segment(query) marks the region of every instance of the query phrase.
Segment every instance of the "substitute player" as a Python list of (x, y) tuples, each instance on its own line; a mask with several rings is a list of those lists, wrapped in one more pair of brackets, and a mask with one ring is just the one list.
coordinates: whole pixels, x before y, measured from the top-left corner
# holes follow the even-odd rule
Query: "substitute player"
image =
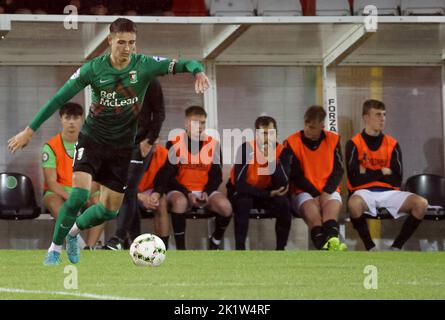
[[(84, 120), (82, 106), (76, 103), (68, 102), (59, 111), (62, 131), (46, 142), (42, 148), (42, 164), (44, 180), (44, 193), (43, 202), (45, 206), (49, 211), (52, 217), (56, 219), (63, 204), (68, 198), (72, 190), (72, 181), (73, 171), (72, 167), (75, 150), (75, 144), (77, 143), (80, 129)], [(88, 230), (88, 236), (86, 241), (87, 247), (94, 247), (103, 230), (103, 224)], [(99, 200), (99, 185), (93, 182), (87, 207), (96, 204)]]
[(283, 149), (282, 145), (276, 141), (277, 124), (274, 118), (267, 116), (260, 116), (255, 121), (256, 139), (243, 143), (238, 150), (236, 163), (231, 170), (230, 178), (227, 184), (228, 195), (233, 207), (235, 231), (235, 244), (237, 250), (245, 250), (245, 244), (249, 223), (249, 216), (251, 209), (269, 209), (276, 217), (275, 231), (276, 235), (276, 250), (284, 250), (287, 243), (292, 220), (289, 202), (287, 194), (289, 181), (284, 169), (278, 160)]
[[(44, 260), (44, 265), (56, 265), (60, 263), (60, 255), (64, 239), (67, 235), (67, 252), (69, 260), (73, 263), (77, 263), (81, 257), (77, 242), (77, 237), (80, 230), (93, 227), (116, 217), (123, 199), (129, 163), (137, 127), (137, 116), (150, 81), (157, 76), (182, 72), (189, 72), (195, 75), (195, 92), (203, 92), (209, 87), (209, 81), (203, 71), (202, 65), (196, 61), (178, 61), (134, 53), (136, 46), (136, 26), (130, 19), (118, 18), (111, 24), (108, 42), (111, 47), (111, 53), (100, 56), (86, 63), (78, 69), (53, 98), (49, 100), (33, 119), (28, 127), (8, 141), (8, 147), (12, 153), (26, 146), (30, 141), (35, 131), (57, 110), (66, 102), (89, 84), (92, 88), (92, 105), (88, 116), (82, 128), (76, 150), (74, 165), (73, 188), (71, 195), (61, 208), (55, 227), (53, 241)], [(77, 219), (77, 213), (88, 200), (92, 180), (98, 181), (101, 185), (100, 202), (89, 208)], [(146, 149), (151, 148), (146, 141)]]
[(222, 181), (221, 155), (218, 141), (209, 136), (203, 134), (207, 115), (206, 111), (201, 106), (190, 106), (185, 111), (185, 131), (166, 143), (169, 151), (169, 160), (162, 170), (162, 181), (168, 182), (167, 188), (168, 192), (167, 199), (171, 215), (174, 234), (177, 249), (185, 250), (185, 234), (186, 224), (184, 213), (192, 207), (209, 209), (217, 214), (215, 221), (215, 229), (209, 240), (209, 249), (218, 249), (232, 214), (232, 207), (226, 196), (217, 190)]
[(337, 222), (342, 203), (339, 186), (344, 173), (339, 136), (332, 132), (324, 130), (324, 124), (326, 113), (322, 106), (311, 106), (304, 114), (304, 130), (299, 131), (288, 137), (284, 143), (285, 147), (281, 159), (283, 163), (287, 163), (287, 167), (290, 172), (291, 190), (291, 200), (293, 208), (304, 220), (308, 226), (314, 246), (318, 249), (322, 249), (335, 251), (347, 249), (346, 245), (339, 241), (339, 226)]
[(426, 199), (412, 193), (400, 191), (402, 179), (402, 154), (398, 142), (392, 137), (382, 132), (386, 119), (386, 109), (383, 102), (376, 100), (366, 100), (363, 105), (362, 115), (365, 126), (364, 130), (346, 143), (346, 159), (348, 179), (348, 189), (352, 195), (348, 202), (348, 206), (352, 224), (357, 231), (365, 246), (366, 250), (375, 250), (375, 244), (371, 238), (366, 220), (363, 214), (365, 211), (372, 215), (377, 216), (377, 208), (386, 208), (392, 216), (396, 219), (407, 213), (409, 214), (398, 236), (392, 244), (391, 249), (399, 251), (415, 231), (423, 219), (427, 209), (428, 203)]

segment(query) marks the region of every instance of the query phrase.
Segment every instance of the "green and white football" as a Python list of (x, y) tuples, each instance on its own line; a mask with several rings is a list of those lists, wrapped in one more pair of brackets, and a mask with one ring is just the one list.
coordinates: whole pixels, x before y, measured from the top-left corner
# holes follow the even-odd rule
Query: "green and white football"
[(155, 235), (146, 233), (139, 236), (135, 239), (131, 245), (130, 250), (130, 255), (135, 265), (140, 266), (159, 266), (165, 260), (166, 254), (166, 248), (164, 242), (160, 238)]

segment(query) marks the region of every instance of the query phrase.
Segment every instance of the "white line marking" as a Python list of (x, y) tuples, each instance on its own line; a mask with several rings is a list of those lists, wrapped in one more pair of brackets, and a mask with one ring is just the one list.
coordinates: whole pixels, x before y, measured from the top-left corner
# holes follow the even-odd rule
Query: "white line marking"
[(87, 298), (105, 300), (144, 300), (141, 298), (134, 298), (114, 296), (106, 295), (102, 295), (86, 293), (75, 292), (57, 291), (30, 290), (19, 289), (13, 288), (0, 288), (0, 292), (16, 293), (33, 294), (40, 294), (57, 295), (74, 296), (76, 297)]

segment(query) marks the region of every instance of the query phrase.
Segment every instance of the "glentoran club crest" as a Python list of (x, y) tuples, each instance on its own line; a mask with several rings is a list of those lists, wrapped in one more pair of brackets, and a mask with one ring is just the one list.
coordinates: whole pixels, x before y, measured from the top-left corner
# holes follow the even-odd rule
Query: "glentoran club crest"
[(137, 71), (133, 70), (129, 72), (129, 75), (130, 83), (136, 83), (138, 82), (137, 75)]

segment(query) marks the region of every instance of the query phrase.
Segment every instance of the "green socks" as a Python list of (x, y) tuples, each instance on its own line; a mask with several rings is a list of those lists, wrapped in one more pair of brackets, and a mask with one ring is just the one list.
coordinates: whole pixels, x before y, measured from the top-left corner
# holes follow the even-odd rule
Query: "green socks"
[(60, 209), (56, 222), (55, 227), (53, 238), (53, 243), (57, 245), (62, 245), (65, 238), (77, 219), (77, 215), (80, 209), (87, 203), (89, 196), (89, 190), (78, 188), (73, 188), (70, 196), (65, 202)]
[(114, 211), (106, 208), (100, 203), (99, 203), (90, 207), (83, 212), (75, 221), (79, 229), (82, 230), (90, 228), (99, 225), (108, 220), (114, 219), (118, 214), (118, 210)]

